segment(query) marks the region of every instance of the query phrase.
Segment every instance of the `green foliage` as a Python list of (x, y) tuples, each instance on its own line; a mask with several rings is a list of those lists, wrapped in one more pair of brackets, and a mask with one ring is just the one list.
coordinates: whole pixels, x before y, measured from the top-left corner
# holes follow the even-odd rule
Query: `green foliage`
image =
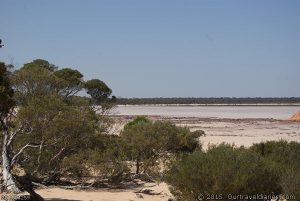
[[(120, 136), (121, 136), (122, 143), (124, 146), (124, 150), (129, 160), (136, 161), (136, 173), (140, 173), (140, 168), (141, 162), (148, 160), (153, 157), (157, 156), (156, 150), (158, 149), (157, 145), (157, 135), (151, 135), (152, 131), (152, 122), (148, 121), (141, 121), (137, 119), (132, 123), (130, 125), (126, 125)], [(144, 167), (145, 170), (148, 167)]]
[(146, 123), (151, 123), (151, 121), (144, 116), (140, 116), (136, 117), (133, 121), (128, 122), (124, 127), (124, 130), (127, 130), (135, 126), (136, 125)]
[[(2, 130), (6, 130), (7, 129), (7, 125), (4, 121), (9, 115), (9, 114), (13, 109), (15, 105), (14, 94), (10, 81), (10, 71), (9, 73), (8, 68), (5, 64), (5, 63), (0, 62), (0, 142), (2, 146), (3, 141), (3, 139)], [(0, 151), (2, 151), (2, 147), (1, 145), (0, 147)]]
[(80, 152), (83, 149), (88, 147), (89, 142), (93, 136), (96, 125), (94, 118), (89, 111), (80, 109), (66, 104), (60, 96), (55, 94), (51, 95), (48, 95), (41, 98), (32, 98), (26, 106), (20, 108), (17, 121), (27, 132), (20, 134), (14, 144), (16, 149), (18, 149), (28, 143), (36, 145), (42, 144), (41, 148), (38, 152), (36, 149), (27, 149), (24, 153), (23, 157), (21, 157), (19, 163), (24, 167), (26, 172), (30, 173), (34, 172), (37, 174), (44, 175), (51, 171), (59, 171), (61, 162), (64, 157)]
[(55, 65), (51, 64), (47, 61), (42, 59), (36, 59), (31, 62), (23, 65), (25, 66), (23, 67), (34, 66), (35, 66), (43, 68), (53, 72), (54, 71), (58, 68)]
[(6, 66), (4, 63), (0, 62), (0, 103), (0, 119), (4, 118), (10, 110), (14, 105), (15, 104), (13, 98), (14, 92), (11, 86), (11, 84), (9, 78), (9, 71), (8, 71)]
[(58, 85), (58, 80), (48, 68), (40, 67), (42, 66), (35, 64), (37, 63), (31, 62), (33, 63), (26, 64), (20, 69), (15, 71), (13, 77), (12, 81), (16, 92), (16, 100), (17, 98), (19, 104), (26, 104), (27, 100), (31, 98), (32, 97), (39, 97), (44, 96), (50, 93), (55, 93)]
[[(12, 78), (13, 86), (16, 92), (15, 97), (20, 106), (16, 117), (13, 121), (15, 130), (19, 129), (17, 137), (14, 140), (12, 154), (18, 153), (27, 143), (36, 148), (26, 148), (16, 162), (16, 163), (22, 166), (27, 174), (40, 178), (46, 178), (54, 172), (61, 174), (65, 172), (73, 173), (78, 176), (85, 176), (83, 169), (87, 169), (83, 162), (90, 163), (88, 155), (85, 150), (90, 149), (93, 151), (97, 150), (100, 152), (107, 149), (106, 147), (98, 148), (103, 140), (102, 135), (106, 134), (111, 122), (108, 118), (101, 115), (97, 115), (91, 106), (91, 98), (75, 96), (75, 94), (81, 90), (84, 85), (83, 75), (79, 71), (68, 68), (58, 70), (55, 66), (44, 60), (38, 59), (24, 65), (21, 69), (14, 72)], [(95, 82), (87, 82), (90, 90), (93, 91), (93, 87), (99, 88), (105, 92), (103, 96), (109, 96), (112, 91), (103, 83), (99, 86), (97, 80), (94, 86)], [(79, 162), (79, 164), (70, 169), (70, 162), (72, 158)]]
[(112, 92), (112, 90), (102, 81), (98, 79), (87, 80), (84, 87), (89, 95), (90, 95), (94, 103), (94, 104), (98, 104), (102, 105), (110, 101), (109, 98)]
[(118, 184), (130, 178), (130, 170), (128, 165), (125, 160), (124, 162), (124, 157), (120, 148), (118, 144), (113, 143), (114, 141), (113, 139), (109, 139), (109, 145), (112, 141), (112, 145), (110, 145), (104, 149), (97, 149), (89, 153), (89, 161), (93, 169), (97, 170), (98, 174), (97, 175), (102, 177), (103, 179), (107, 179), (109, 183), (116, 184)]
[(120, 134), (121, 141), (125, 152), (129, 160), (136, 162), (136, 173), (139, 173), (141, 168), (145, 173), (149, 169), (159, 165), (158, 160), (164, 158), (169, 154), (176, 154), (184, 152), (191, 152), (195, 150), (199, 145), (198, 134), (190, 132), (188, 128), (179, 127), (169, 122), (163, 122), (159, 121), (153, 122), (141, 116), (142, 117), (138, 117), (124, 126), (124, 130)]
[(289, 142), (282, 140), (280, 141), (272, 141), (255, 144), (251, 146), (251, 149), (256, 152), (267, 158), (268, 158), (274, 162), (285, 164), (287, 166), (295, 168), (300, 170), (300, 143), (296, 142)]
[(71, 96), (75, 94), (81, 90), (83, 86), (83, 76), (79, 71), (68, 68), (63, 68), (65, 69), (61, 69), (54, 72), (54, 75), (59, 78), (59, 93), (66, 97)]
[(261, 143), (255, 144), (250, 148), (254, 151), (258, 153), (262, 156), (267, 160), (268, 160), (270, 164), (270, 168), (274, 169), (280, 177), (281, 181), (281, 185), (283, 189), (284, 195), (294, 195), (300, 201), (300, 190), (299, 192), (300, 186), (300, 143), (296, 142), (289, 142), (281, 140), (277, 142), (276, 141), (272, 141)]
[(83, 75), (79, 71), (69, 68), (58, 69), (57, 67), (45, 60), (38, 59), (24, 65), (21, 69), (15, 71), (12, 78), (12, 83), (16, 93), (15, 95), (16, 99), (20, 105), (24, 105), (32, 97), (39, 97), (44, 96), (48, 94), (55, 93), (64, 97), (65, 101), (68, 101), (80, 91), (85, 88), (87, 92), (91, 97), (89, 104), (97, 105), (101, 105), (103, 109), (107, 109), (111, 108), (116, 101), (116, 97), (114, 96), (110, 97), (113, 91), (102, 81), (97, 79), (93, 79), (86, 82), (83, 79)]
[(112, 91), (103, 81), (97, 79), (93, 79), (91, 80), (90, 80), (85, 83), (85, 87), (87, 91), (88, 95), (89, 93), (93, 99), (98, 100), (102, 98), (107, 98), (111, 95)]
[[(80, 152), (70, 155), (66, 156), (63, 158), (61, 166), (62, 166), (62, 173), (65, 177), (69, 177), (73, 179), (77, 179), (79, 180), (84, 177), (91, 176), (91, 172), (92, 170), (88, 168), (88, 161), (87, 157), (88, 157), (87, 153), (83, 151), (84, 152)], [(90, 153), (94, 150), (88, 150)]]
[[(64, 98), (57, 94), (50, 94), (41, 98), (31, 98), (26, 105), (20, 108), (18, 115), (17, 123), (27, 126), (24, 133), (19, 135), (14, 144), (17, 150), (27, 143), (38, 145), (42, 144), (41, 149), (27, 149), (17, 162), (24, 168), (28, 175), (29, 174), (39, 178), (50, 178), (51, 174), (67, 175), (76, 178), (81, 178), (86, 176), (90, 176), (91, 168), (99, 171), (105, 169), (117, 170), (120, 166), (121, 162), (117, 161), (116, 155), (113, 151), (116, 144), (114, 139), (104, 137), (107, 132), (106, 130), (110, 123), (105, 117), (98, 116), (90, 107), (84, 107), (70, 104), (64, 101)], [(113, 178), (115, 173), (113, 171), (110, 176), (107, 174), (108, 177)], [(121, 179), (125, 174), (124, 168), (124, 174), (120, 175)], [(101, 159), (96, 160), (96, 156)]]
[[(270, 169), (265, 159), (251, 150), (240, 148), (235, 148), (231, 146), (222, 144), (218, 146), (210, 147), (207, 152), (197, 151), (189, 155), (185, 155), (179, 160), (174, 162), (166, 174), (166, 180), (172, 187), (172, 191), (178, 200), (195, 200), (200, 193), (204, 195), (211, 194), (222, 194), (224, 200), (227, 200), (226, 195), (231, 194), (276, 194), (281, 193), (281, 187), (279, 183), (280, 179), (274, 170)], [(207, 198), (205, 195), (203, 199)]]
[(65, 99), (66, 102), (71, 105), (75, 105), (79, 107), (89, 106), (90, 104), (90, 99), (89, 97), (75, 96), (76, 95), (68, 97), (68, 99)]
[(117, 184), (129, 178), (130, 174), (130, 170), (127, 164), (124, 160), (124, 156), (120, 147), (119, 140), (119, 136), (109, 135), (101, 135), (95, 138), (93, 143), (89, 145), (89, 147), (81, 152), (74, 154), (69, 157), (64, 157), (62, 165), (65, 173), (70, 176), (74, 178), (81, 178), (84, 176), (97, 176), (99, 181), (104, 180), (110, 182), (108, 183)]

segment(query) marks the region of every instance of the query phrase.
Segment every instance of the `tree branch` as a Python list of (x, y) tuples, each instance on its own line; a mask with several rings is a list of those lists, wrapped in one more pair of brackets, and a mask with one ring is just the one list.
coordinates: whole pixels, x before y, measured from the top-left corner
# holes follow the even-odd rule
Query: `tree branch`
[(27, 144), (20, 149), (18, 153), (14, 155), (11, 162), (11, 166), (13, 166), (13, 165), (16, 161), (16, 160), (26, 149), (30, 147), (34, 148), (38, 148), (41, 146), (39, 145), (32, 145), (28, 143), (29, 144)]
[(8, 128), (4, 119), (1, 118), (0, 121), (0, 125), (2, 128), (0, 129), (6, 130), (4, 131), (8, 130)]
[(12, 142), (14, 138), (22, 129), (23, 128), (18, 128), (20, 129), (17, 129), (11, 134), (9, 139), (7, 143), (7, 146), (9, 146)]
[(66, 148), (67, 147), (63, 147), (57, 154), (50, 159), (49, 164), (49, 166), (52, 162), (54, 160), (60, 156)]
[(33, 172), (34, 175), (38, 170), (40, 166), (40, 160), (42, 152), (42, 149), (44, 141), (41, 141), (41, 144), (39, 146), (39, 152), (38, 159), (37, 160), (38, 164), (36, 168)]
[(16, 118), (17, 108), (16, 106), (15, 106), (11, 108), (8, 115), (7, 114), (9, 121), (12, 121), (12, 118)]

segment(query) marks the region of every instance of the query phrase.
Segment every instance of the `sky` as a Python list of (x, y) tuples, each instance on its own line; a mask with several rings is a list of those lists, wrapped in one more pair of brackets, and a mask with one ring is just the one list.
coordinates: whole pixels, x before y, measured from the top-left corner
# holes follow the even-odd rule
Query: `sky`
[(5, 46), (0, 49), (0, 60), (14, 64), (17, 68), (37, 58), (44, 59), (62, 68), (67, 67), (77, 69), (84, 75), (86, 80), (94, 78), (100, 79), (107, 83), (117, 97), (292, 97), (300, 97), (300, 1), (296, 0), (53, 0), (49, 1), (41, 0), (1, 0), (0, 7), (0, 37)]

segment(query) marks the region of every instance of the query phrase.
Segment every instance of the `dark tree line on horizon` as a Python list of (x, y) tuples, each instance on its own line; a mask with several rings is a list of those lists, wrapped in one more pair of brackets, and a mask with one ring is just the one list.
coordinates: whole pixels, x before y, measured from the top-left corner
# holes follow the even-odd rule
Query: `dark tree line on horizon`
[(186, 97), (182, 97), (164, 98), (160, 97), (158, 98), (117, 98), (117, 104), (125, 105), (129, 105), (152, 104), (300, 104), (300, 97), (271, 97), (267, 98), (259, 97), (248, 97), (244, 98), (228, 97), (212, 97), (206, 98)]

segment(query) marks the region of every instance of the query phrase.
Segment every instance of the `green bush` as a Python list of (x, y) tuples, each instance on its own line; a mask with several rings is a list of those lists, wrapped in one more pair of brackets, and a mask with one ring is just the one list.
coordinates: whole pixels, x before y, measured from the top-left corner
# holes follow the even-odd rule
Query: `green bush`
[(88, 179), (92, 176), (97, 176), (97, 182), (100, 183), (103, 181), (113, 184), (118, 184), (124, 181), (129, 179), (130, 175), (130, 170), (128, 164), (124, 160), (124, 156), (120, 149), (119, 142), (119, 137), (112, 135), (99, 135), (95, 140), (95, 144), (91, 144), (91, 148), (82, 151), (82, 152), (74, 154), (68, 157), (65, 157), (62, 164), (62, 169), (64, 170), (64, 174), (69, 176), (73, 178), (81, 179), (88, 178)]
[(127, 157), (127, 160), (135, 162), (136, 166), (136, 174), (140, 173), (141, 171), (149, 173), (151, 168), (153, 171), (160, 164), (159, 160), (164, 158), (169, 154), (178, 154), (184, 152), (192, 152), (198, 147), (200, 147), (198, 138), (203, 134), (203, 131), (191, 132), (188, 128), (184, 127), (179, 127), (169, 122), (159, 121), (153, 122), (149, 120), (144, 117), (137, 117), (137, 118), (125, 125), (123, 130), (120, 135), (120, 142)]
[[(207, 152), (197, 151), (189, 155), (185, 155), (179, 160), (171, 164), (170, 168), (166, 173), (166, 181), (172, 186), (171, 189), (172, 192), (178, 200), (187, 201), (196, 200), (200, 193), (204, 195), (203, 200), (208, 200), (207, 194), (222, 194), (222, 199), (227, 200), (229, 194), (269, 194), (274, 193), (276, 194), (281, 192), (281, 187), (279, 183), (279, 176), (276, 175), (276, 172), (269, 168), (266, 160), (254, 151), (241, 148), (236, 148), (230, 145), (220, 144), (222, 145), (210, 147)], [(218, 200), (213, 198), (212, 200)]]
[(300, 200), (300, 143), (296, 142), (289, 142), (281, 140), (282, 141), (271, 141), (263, 143), (254, 144), (250, 149), (258, 153), (262, 156), (269, 162), (270, 168), (274, 169), (280, 177), (280, 183), (282, 187), (284, 195), (291, 195), (295, 196), (297, 200)]
[(282, 140), (280, 141), (272, 141), (261, 143), (255, 144), (250, 147), (251, 150), (253, 150), (258, 153), (264, 157), (269, 159), (277, 163), (284, 164), (285, 166), (289, 166), (294, 168), (300, 170), (300, 143), (296, 142), (289, 142)]

